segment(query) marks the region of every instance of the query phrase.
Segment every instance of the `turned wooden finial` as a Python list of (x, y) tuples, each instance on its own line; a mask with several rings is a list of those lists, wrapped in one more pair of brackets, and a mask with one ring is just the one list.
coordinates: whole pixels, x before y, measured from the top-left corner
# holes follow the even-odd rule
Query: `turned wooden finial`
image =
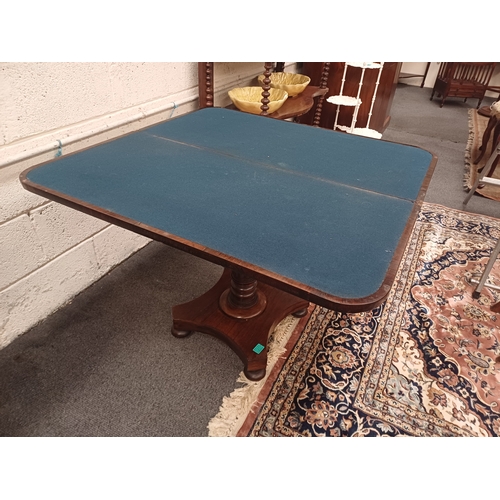
[(213, 82), (213, 62), (199, 62), (198, 65), (198, 74), (199, 96), (199, 104), (200, 108), (209, 107), (214, 107)]
[(262, 109), (261, 115), (268, 115), (269, 106), (268, 105), (270, 101), (269, 99), (270, 93), (269, 91), (271, 87), (270, 86), (271, 81), (270, 79), (271, 71), (273, 67), (273, 63), (267, 61), (265, 64), (264, 78), (262, 84), (263, 91), (262, 94), (262, 98), (261, 103), (262, 101), (261, 111)]
[[(321, 95), (318, 100), (315, 111), (315, 113), (312, 125), (317, 127), (319, 126), (321, 117), (323, 104), (326, 95)], [(322, 74), (320, 81), (320, 89), (325, 89), (327, 86), (329, 73), (329, 69), (330, 63), (326, 61), (323, 65)]]
[(205, 77), (206, 83), (206, 103), (207, 107), (213, 107), (214, 103), (213, 88), (213, 62), (206, 62), (206, 73)]

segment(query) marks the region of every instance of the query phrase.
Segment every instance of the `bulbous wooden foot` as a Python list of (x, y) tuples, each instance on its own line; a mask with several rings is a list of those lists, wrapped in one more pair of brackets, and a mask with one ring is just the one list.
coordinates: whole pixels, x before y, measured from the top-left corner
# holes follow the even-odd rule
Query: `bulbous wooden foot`
[(172, 325), (171, 330), (172, 335), (178, 338), (185, 338), (192, 334), (193, 332), (194, 331), (184, 330), (178, 330), (173, 326)]
[(307, 314), (308, 310), (308, 308), (305, 308), (296, 312), (292, 313), (293, 316), (297, 318), (301, 318), (305, 316)]
[(249, 371), (245, 369), (244, 372), (245, 376), (251, 381), (258, 381), (265, 377), (266, 371), (266, 369), (262, 369), (253, 371)]

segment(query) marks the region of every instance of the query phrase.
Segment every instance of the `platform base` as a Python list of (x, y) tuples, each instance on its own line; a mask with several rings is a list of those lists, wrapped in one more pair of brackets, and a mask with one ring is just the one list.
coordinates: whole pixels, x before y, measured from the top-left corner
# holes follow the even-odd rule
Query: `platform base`
[(309, 302), (265, 284), (259, 282), (257, 286), (259, 293), (265, 296), (266, 304), (264, 309), (258, 315), (244, 319), (232, 317), (223, 311), (220, 306), (221, 296), (227, 292), (231, 285), (231, 270), (226, 269), (218, 282), (208, 292), (189, 302), (174, 306), (172, 310), (173, 319), (172, 334), (180, 339), (194, 332), (207, 333), (220, 339), (228, 344), (244, 363), (244, 374), (249, 380), (256, 381), (264, 378), (266, 371), (268, 347), (268, 337), (282, 320), (290, 314), (300, 317), (305, 315), (309, 306)]

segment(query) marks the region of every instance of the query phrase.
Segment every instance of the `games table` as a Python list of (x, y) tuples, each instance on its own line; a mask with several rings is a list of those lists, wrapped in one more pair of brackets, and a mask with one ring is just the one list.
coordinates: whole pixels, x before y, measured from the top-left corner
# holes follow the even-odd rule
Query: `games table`
[(173, 336), (184, 337), (195, 331), (210, 334), (224, 340), (243, 360), (245, 375), (252, 380), (260, 380), (266, 373), (268, 335), (288, 314), (305, 315), (310, 301), (331, 309), (354, 312), (372, 309), (384, 301), (390, 289), (436, 162), (432, 154), (422, 149), (220, 108), (205, 108), (26, 170), (19, 178), (27, 190), (225, 267), (220, 281), (210, 290), (191, 302), (173, 307)]

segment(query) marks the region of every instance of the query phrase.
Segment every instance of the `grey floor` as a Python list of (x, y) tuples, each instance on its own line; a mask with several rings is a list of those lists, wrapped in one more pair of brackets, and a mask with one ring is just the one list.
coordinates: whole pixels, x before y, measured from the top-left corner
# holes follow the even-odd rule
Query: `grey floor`
[[(171, 306), (191, 299), (208, 289), (219, 277), (222, 268), (157, 243), (151, 243), (78, 296), (70, 303), (0, 351), (0, 436), (207, 436), (207, 423), (217, 412), (222, 399), (232, 391), (242, 366), (240, 360), (225, 344), (207, 335), (197, 334), (182, 340), (170, 336)], [(441, 109), (437, 100), (430, 102), (430, 89), (401, 85), (397, 89), (391, 112), (392, 119), (383, 139), (423, 147), (438, 155), (438, 163), (425, 200), (461, 210), (463, 197), (464, 153), (468, 136), (468, 110), (476, 106), (477, 100), (450, 99)], [(500, 217), (500, 204), (474, 195), (467, 211)]]

